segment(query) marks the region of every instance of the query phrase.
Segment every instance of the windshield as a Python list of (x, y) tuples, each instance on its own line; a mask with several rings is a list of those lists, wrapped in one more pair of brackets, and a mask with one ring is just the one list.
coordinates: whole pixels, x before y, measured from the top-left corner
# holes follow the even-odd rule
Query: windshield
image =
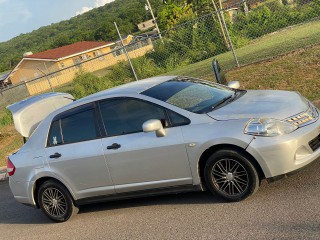
[(189, 78), (177, 78), (172, 80), (162, 83), (147, 90), (141, 93), (141, 94), (158, 99), (186, 110), (196, 113), (205, 113), (210, 111), (226, 102), (230, 99), (232, 99), (235, 94), (234, 91), (226, 87), (206, 81), (197, 79)]

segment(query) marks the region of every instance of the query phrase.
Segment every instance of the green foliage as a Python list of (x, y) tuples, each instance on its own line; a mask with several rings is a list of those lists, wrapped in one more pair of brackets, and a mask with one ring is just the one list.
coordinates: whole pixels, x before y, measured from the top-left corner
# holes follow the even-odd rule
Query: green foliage
[(77, 99), (78, 99), (103, 90), (107, 89), (129, 82), (133, 80), (132, 72), (127, 62), (121, 62), (116, 65), (112, 66), (109, 73), (102, 77), (96, 77), (93, 73), (81, 72), (77, 73), (72, 83), (73, 89), (69, 92)]
[(108, 82), (104, 81), (104, 79), (96, 77), (96, 76), (91, 73), (79, 72), (74, 79), (73, 84), (73, 89), (70, 93), (76, 98), (81, 98), (105, 89), (112, 87), (112, 85)]
[(172, 28), (178, 24), (194, 19), (196, 15), (193, 11), (191, 4), (184, 4), (186, 5), (177, 4), (172, 1), (168, 1), (165, 8), (159, 13), (158, 17), (158, 21), (161, 29), (168, 29)]
[(12, 115), (10, 111), (4, 108), (0, 110), (0, 127), (4, 127), (10, 125), (12, 125), (13, 124), (13, 120)]
[(110, 67), (110, 72), (106, 74), (103, 78), (106, 81), (110, 83), (110, 86), (116, 86), (129, 82), (133, 80), (133, 75), (130, 67), (128, 63), (123, 61), (119, 63)]
[(233, 26), (230, 26), (235, 34), (252, 39), (256, 38), (261, 36), (278, 30), (285, 27), (300, 23), (307, 20), (320, 16), (320, 0), (315, 0), (309, 4), (285, 5), (282, 4), (278, 1), (267, 2), (252, 10), (246, 15), (243, 13), (238, 14), (234, 22)]
[(142, 79), (154, 76), (164, 72), (165, 70), (160, 68), (160, 67), (155, 64), (154, 60), (145, 56), (138, 58), (132, 60), (134, 68), (139, 78)]

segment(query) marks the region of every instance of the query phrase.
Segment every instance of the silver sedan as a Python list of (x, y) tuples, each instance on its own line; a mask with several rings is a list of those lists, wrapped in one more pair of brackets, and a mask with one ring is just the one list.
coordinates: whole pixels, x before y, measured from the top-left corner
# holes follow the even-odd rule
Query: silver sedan
[(77, 212), (80, 205), (89, 203), (158, 194), (209, 190), (216, 196), (229, 201), (240, 201), (255, 193), (263, 179), (271, 181), (287, 176), (314, 161), (320, 156), (320, 128), (319, 111), (306, 99), (297, 92), (252, 90), (248, 91), (233, 88), (194, 78), (168, 76), (152, 78), (131, 83), (91, 95), (75, 102), (70, 94), (51, 93), (31, 98), (7, 107), (12, 111), (16, 128), (23, 136), (29, 138), (23, 147), (8, 158), (8, 172), (10, 176), (10, 186), (15, 199), (21, 203), (40, 208), (51, 219), (58, 222), (66, 221)]

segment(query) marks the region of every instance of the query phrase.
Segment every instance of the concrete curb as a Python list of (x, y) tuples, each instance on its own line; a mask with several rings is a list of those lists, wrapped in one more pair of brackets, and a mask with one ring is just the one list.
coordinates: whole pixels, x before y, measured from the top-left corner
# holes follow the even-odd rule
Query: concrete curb
[(4, 168), (0, 167), (0, 181), (6, 181), (8, 179), (8, 175), (6, 169), (7, 168)]

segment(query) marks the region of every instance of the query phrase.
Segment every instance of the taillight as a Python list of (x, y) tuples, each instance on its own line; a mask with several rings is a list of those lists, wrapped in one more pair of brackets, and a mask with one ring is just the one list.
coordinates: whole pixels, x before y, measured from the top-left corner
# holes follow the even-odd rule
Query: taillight
[(7, 163), (7, 172), (9, 176), (15, 175), (14, 174), (16, 169), (14, 165), (9, 158), (8, 156)]

